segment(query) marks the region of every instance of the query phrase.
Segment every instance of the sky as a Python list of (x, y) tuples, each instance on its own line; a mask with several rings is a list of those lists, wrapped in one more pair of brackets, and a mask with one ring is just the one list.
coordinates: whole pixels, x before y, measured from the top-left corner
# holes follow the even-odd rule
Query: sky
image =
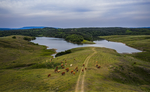
[(0, 0), (0, 28), (18, 28), (28, 26), (41, 26), (50, 27), (69, 28), (92, 27), (150, 27), (150, 0)]

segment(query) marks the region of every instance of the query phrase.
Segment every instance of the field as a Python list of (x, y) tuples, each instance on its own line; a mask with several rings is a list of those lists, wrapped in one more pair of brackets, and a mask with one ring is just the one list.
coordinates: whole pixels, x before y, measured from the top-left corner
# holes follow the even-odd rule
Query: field
[(131, 55), (134, 56), (134, 57), (145, 61), (150, 62), (150, 35), (114, 35), (112, 36), (100, 36), (100, 38), (103, 38), (107, 40), (113, 41), (120, 42), (124, 43), (129, 46), (140, 50), (144, 52), (140, 53), (136, 53)]
[[(1, 56), (5, 52), (5, 54), (0, 62), (4, 61), (9, 63), (1, 64), (0, 74), (0, 91), (3, 92), (17, 91), (18, 92), (55, 92), (55, 91), (62, 92), (76, 92), (80, 91), (91, 92), (96, 91), (107, 92), (111, 91), (120, 92), (146, 92), (150, 91), (150, 62), (145, 61), (137, 58), (131, 55), (125, 54), (119, 54), (114, 50), (105, 48), (91, 47), (84, 47), (71, 49), (71, 53), (51, 59), (53, 58), (49, 55), (54, 52), (48, 53), (47, 50), (42, 51), (45, 47), (29, 43), (25, 40), (23, 50), (27, 53), (22, 54), (19, 56), (15, 55), (16, 59), (11, 57), (12, 54), (6, 54), (10, 52), (2, 51), (3, 53), (0, 52)], [(20, 67), (13, 67), (17, 65), (11, 64), (14, 60), (19, 64), (26, 64), (26, 66)], [(0, 38), (0, 40), (10, 39), (6, 41), (13, 40), (10, 43), (17, 39), (12, 39), (12, 36)], [(28, 50), (24, 50), (27, 45), (31, 46), (34, 51)], [(75, 75), (71, 74), (70, 71), (75, 69), (77, 66), (79, 71), (75, 71)], [(10, 47), (5, 49), (10, 49), (11, 53), (14, 52), (14, 54), (18, 53), (18, 49), (14, 49), (12, 52)], [(66, 72), (66, 70), (61, 68), (61, 64), (63, 64), (65, 68), (69, 68), (69, 72)], [(23, 57), (24, 54), (24, 61), (17, 61), (20, 56)], [(58, 66), (59, 73), (55, 73), (54, 70)], [(99, 68), (95, 67), (97, 63), (101, 67)], [(62, 72), (65, 72), (65, 75), (61, 75)], [(48, 73), (52, 75), (48, 78)], [(11, 58), (9, 59), (7, 60), (6, 56)], [(1, 50), (5, 48), (1, 46)], [(16, 45), (19, 42), (15, 41)], [(16, 36), (17, 38), (23, 36)], [(34, 55), (31, 58), (30, 55)], [(39, 60), (34, 59), (35, 57)], [(21, 40), (22, 43), (24, 40)], [(81, 70), (84, 69), (84, 72)], [(69, 65), (72, 64), (72, 66)], [(82, 65), (85, 64), (85, 66)]]

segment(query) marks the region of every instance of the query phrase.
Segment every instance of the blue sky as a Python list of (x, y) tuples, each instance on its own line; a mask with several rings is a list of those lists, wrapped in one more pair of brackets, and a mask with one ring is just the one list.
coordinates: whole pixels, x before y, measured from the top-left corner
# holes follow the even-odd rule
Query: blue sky
[(149, 27), (150, 25), (150, 0), (0, 0), (0, 27), (3, 28), (17, 28), (27, 26), (38, 26), (57, 27), (65, 28), (80, 27)]

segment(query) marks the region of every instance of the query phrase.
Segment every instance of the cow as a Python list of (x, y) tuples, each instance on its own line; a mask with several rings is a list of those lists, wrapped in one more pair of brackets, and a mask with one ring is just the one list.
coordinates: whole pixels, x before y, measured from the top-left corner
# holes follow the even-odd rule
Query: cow
[(96, 67), (98, 67), (98, 64), (96, 64)]
[(72, 73), (75, 75), (75, 72)]
[(96, 67), (98, 68), (102, 67), (100, 66)]
[(62, 60), (61, 63), (63, 63)]
[(78, 68), (76, 71), (78, 72)]
[(85, 64), (82, 65), (85, 66)]
[(70, 64), (70, 67), (72, 67), (72, 64)]
[(79, 68), (77, 67), (73, 70), (77, 70)]
[(54, 72), (57, 72), (58, 69), (55, 69)]
[(136, 64), (136, 62), (133, 63)]
[(61, 70), (57, 70), (57, 73), (61, 72), (59, 71)]
[(62, 72), (62, 75), (65, 75), (65, 72)]
[(52, 74), (48, 74), (48, 77), (52, 76), (50, 75)]
[(69, 68), (64, 69), (68, 72), (69, 70)]
[(84, 69), (82, 69), (82, 72), (84, 72)]
[(73, 70), (71, 70), (71, 75), (73, 72)]
[(58, 69), (58, 66), (55, 68)]
[(86, 68), (85, 69), (86, 71)]
[(64, 69), (64, 66), (61, 68)]

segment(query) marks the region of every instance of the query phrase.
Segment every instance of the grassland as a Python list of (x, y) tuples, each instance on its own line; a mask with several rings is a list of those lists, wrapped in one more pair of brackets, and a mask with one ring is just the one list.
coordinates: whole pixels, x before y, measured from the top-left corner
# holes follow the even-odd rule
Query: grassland
[[(62, 92), (74, 92), (76, 87), (77, 81), (80, 74), (81, 69), (85, 67), (82, 66), (88, 56), (92, 55), (93, 56), (89, 58), (88, 63), (86, 68), (87, 68), (84, 83), (84, 91), (87, 92), (108, 92), (112, 91), (117, 92), (149, 92), (150, 90), (150, 62), (145, 61), (138, 59), (131, 55), (125, 54), (120, 54), (118, 53), (114, 50), (105, 48), (91, 47), (84, 47), (71, 49), (72, 53), (61, 56), (58, 57), (53, 59), (49, 56), (46, 54), (42, 54), (46, 52), (40, 52), (46, 47), (35, 45), (30, 43), (31, 45), (36, 47), (32, 48), (33, 49), (39, 47), (38, 53), (34, 56), (42, 58), (42, 59), (36, 62), (31, 60), (30, 62), (37, 63), (35, 64), (25, 68), (9, 68), (9, 69), (4, 67), (0, 69), (0, 91), (3, 92), (8, 92), (12, 91), (23, 92), (53, 92), (57, 91)], [(61, 73), (65, 71), (65, 69), (61, 69), (60, 62), (61, 64), (62, 61), (64, 65), (66, 64), (65, 68), (69, 67), (69, 72), (66, 72), (66, 74), (62, 76)], [(79, 71), (74, 75), (71, 74), (70, 71), (76, 69), (74, 68), (78, 66)], [(58, 67), (58, 69), (62, 72), (58, 73), (55, 73), (54, 70), (56, 66), (55, 67), (55, 63)], [(100, 69), (96, 68), (96, 61), (98, 61), (98, 65), (102, 66), (101, 67)], [(47, 67), (40, 67), (44, 65), (47, 66), (51, 65), (54, 66), (49, 68)], [(30, 59), (29, 58), (28, 55), (27, 58), (23, 58), (26, 60)], [(10, 59), (8, 64), (14, 60)], [(85, 73), (81, 72), (82, 77)], [(47, 77), (48, 74), (51, 74), (51, 76)], [(72, 68), (69, 64), (73, 64)], [(92, 50), (95, 49), (96, 53)], [(13, 38), (9, 37), (7, 38), (11, 39)], [(29, 63), (28, 61), (25, 62)]]
[(150, 62), (150, 35), (114, 35), (112, 36), (100, 36), (100, 38), (103, 38), (110, 41), (120, 42), (124, 43), (129, 46), (140, 50), (144, 52), (141, 53), (135, 53), (131, 55), (137, 58), (145, 61)]
[[(44, 61), (51, 57), (50, 55), (56, 52), (53, 50), (48, 50), (47, 51), (46, 46), (42, 46), (35, 44), (32, 43), (23, 39), (25, 37), (26, 37), (28, 36), (21, 36), (17, 35), (15, 39), (11, 37), (15, 37), (14, 36), (2, 37), (0, 37), (0, 69), (12, 68), (16, 68), (28, 66), (32, 65), (36, 63)], [(29, 38), (31, 38), (31, 37), (27, 37)]]
[(84, 40), (80, 43), (85, 44), (96, 44), (94, 42), (86, 40)]

